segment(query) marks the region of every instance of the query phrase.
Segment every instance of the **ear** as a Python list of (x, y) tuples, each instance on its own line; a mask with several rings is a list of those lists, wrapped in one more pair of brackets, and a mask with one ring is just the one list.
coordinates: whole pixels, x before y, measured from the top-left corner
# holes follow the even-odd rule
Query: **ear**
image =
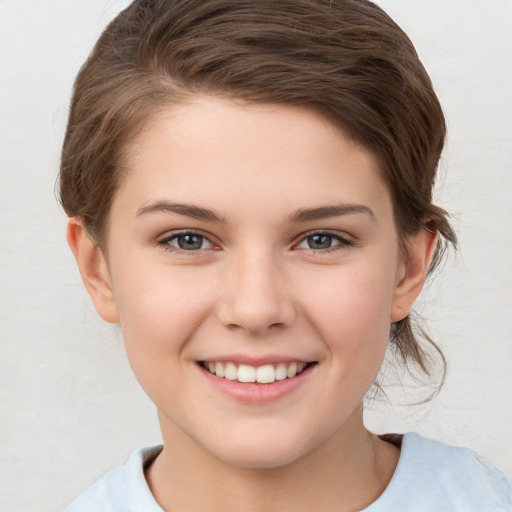
[(433, 232), (423, 228), (417, 233), (413, 235), (406, 241), (407, 253), (404, 257), (399, 269), (399, 275), (394, 294), (391, 312), (390, 322), (396, 322), (405, 318), (409, 313), (415, 300), (421, 291), (424, 283), (435, 251), (437, 240), (437, 232)]
[(69, 219), (67, 227), (67, 240), (76, 260), (85, 286), (99, 315), (106, 321), (112, 323), (119, 323), (119, 317), (106, 261), (102, 250), (89, 237), (84, 228), (81, 218), (77, 217), (73, 217)]

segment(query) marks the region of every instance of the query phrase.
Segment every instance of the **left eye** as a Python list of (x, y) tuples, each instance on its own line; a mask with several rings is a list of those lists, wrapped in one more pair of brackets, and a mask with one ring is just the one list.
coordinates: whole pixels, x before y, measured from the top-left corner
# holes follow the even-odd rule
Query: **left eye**
[(203, 249), (208, 249), (212, 247), (212, 245), (207, 238), (202, 235), (194, 233), (178, 233), (162, 241), (161, 243), (172, 246), (178, 249), (186, 251), (195, 251)]
[(305, 249), (322, 250), (329, 249), (335, 246), (342, 245), (348, 245), (348, 241), (339, 236), (327, 233), (317, 233), (308, 236), (303, 239), (300, 244), (297, 245), (297, 248), (301, 249)]

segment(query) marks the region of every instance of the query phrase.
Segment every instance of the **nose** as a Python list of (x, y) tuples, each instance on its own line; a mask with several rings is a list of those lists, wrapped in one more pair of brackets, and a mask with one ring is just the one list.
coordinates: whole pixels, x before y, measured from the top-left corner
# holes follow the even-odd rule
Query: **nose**
[(295, 309), (289, 287), (289, 279), (283, 269), (271, 255), (263, 255), (241, 256), (231, 263), (224, 276), (223, 291), (218, 312), (219, 318), (222, 324), (232, 329), (238, 328), (252, 334), (262, 334), (280, 327), (282, 328), (291, 325), (295, 318)]

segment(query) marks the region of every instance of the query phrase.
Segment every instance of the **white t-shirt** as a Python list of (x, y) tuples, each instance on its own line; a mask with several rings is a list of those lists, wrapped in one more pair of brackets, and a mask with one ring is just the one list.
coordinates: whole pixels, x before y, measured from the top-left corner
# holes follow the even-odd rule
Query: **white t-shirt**
[[(475, 452), (466, 448), (449, 446), (413, 433), (407, 433), (403, 437), (399, 462), (390, 483), (382, 495), (362, 512), (512, 512), (512, 485), (502, 472), (484, 463)], [(112, 470), (88, 489), (66, 508), (63, 512), (163, 512), (151, 493), (144, 476), (144, 467), (162, 450), (161, 445), (135, 450), (125, 465)]]

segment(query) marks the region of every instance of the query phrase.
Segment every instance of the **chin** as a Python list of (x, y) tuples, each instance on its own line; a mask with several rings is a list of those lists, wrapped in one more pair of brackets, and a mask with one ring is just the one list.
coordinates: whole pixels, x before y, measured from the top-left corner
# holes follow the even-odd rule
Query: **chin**
[(301, 455), (292, 450), (281, 450), (277, 452), (270, 449), (263, 449), (260, 447), (249, 448), (241, 446), (238, 451), (231, 450), (227, 453), (218, 454), (218, 458), (230, 465), (242, 468), (253, 469), (272, 469), (286, 466), (294, 462), (299, 459)]
[[(310, 439), (301, 439), (298, 435), (280, 430), (264, 435), (262, 431), (255, 433), (245, 433), (239, 432), (233, 435), (228, 435), (219, 443), (212, 444), (202, 446), (218, 459), (233, 466), (254, 469), (267, 469), (283, 467), (296, 461), (302, 457), (309, 451)], [(226, 445), (226, 440), (230, 441)]]

